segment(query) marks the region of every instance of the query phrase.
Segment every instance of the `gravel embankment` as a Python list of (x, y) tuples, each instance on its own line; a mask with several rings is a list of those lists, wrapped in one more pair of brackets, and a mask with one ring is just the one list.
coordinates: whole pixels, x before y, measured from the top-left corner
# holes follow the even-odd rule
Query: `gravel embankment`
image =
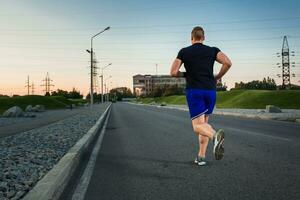
[(102, 105), (98, 106), (95, 106), (93, 110), (88, 111), (49, 125), (36, 129), (31, 130), (20, 134), (3, 138), (0, 141), (0, 200), (14, 199), (13, 200), (22, 198), (64, 155), (96, 122), (107, 107), (107, 105)]

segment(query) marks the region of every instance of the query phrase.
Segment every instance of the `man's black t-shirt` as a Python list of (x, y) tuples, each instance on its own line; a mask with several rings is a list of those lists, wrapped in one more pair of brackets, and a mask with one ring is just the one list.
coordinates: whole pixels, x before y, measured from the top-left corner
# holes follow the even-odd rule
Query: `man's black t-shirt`
[(217, 53), (221, 51), (215, 47), (210, 47), (205, 45), (201, 43), (196, 43), (188, 47), (181, 49), (178, 54), (177, 58), (181, 60), (184, 64), (186, 71), (186, 88), (191, 89), (196, 88), (194, 89), (199, 89), (216, 90), (216, 82), (214, 77), (213, 70), (214, 63), (216, 59)]

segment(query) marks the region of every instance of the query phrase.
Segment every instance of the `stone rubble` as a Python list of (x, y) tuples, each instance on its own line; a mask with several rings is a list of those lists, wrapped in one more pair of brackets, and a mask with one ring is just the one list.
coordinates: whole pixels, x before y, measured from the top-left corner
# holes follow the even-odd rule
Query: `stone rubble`
[(54, 166), (67, 152), (96, 122), (104, 110), (93, 109), (58, 122), (36, 129), (25, 132), (15, 135), (3, 138), (0, 141), (0, 200), (5, 200), (9, 199), (16, 200), (21, 198)]
[(2, 116), (5, 117), (22, 117), (24, 116), (24, 112), (21, 108), (17, 106), (14, 106), (10, 108), (4, 112)]

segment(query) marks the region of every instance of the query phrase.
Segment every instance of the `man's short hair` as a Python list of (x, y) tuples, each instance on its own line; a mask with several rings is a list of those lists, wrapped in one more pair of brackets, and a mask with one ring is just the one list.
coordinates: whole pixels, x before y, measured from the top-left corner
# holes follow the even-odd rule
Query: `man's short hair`
[(191, 33), (192, 38), (195, 38), (193, 39), (197, 41), (199, 40), (203, 40), (204, 38), (204, 31), (202, 27), (198, 26), (197, 26), (195, 27), (194, 27)]

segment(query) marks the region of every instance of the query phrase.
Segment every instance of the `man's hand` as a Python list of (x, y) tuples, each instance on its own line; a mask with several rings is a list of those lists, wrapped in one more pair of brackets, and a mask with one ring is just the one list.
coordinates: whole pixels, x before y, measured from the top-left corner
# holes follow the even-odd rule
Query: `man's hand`
[(216, 61), (220, 63), (221, 65), (222, 63), (222, 65), (221, 69), (217, 75), (215, 75), (215, 79), (218, 80), (222, 78), (226, 73), (232, 65), (231, 61), (223, 52), (219, 52), (217, 55)]
[(182, 61), (180, 59), (176, 58), (173, 63), (171, 67), (170, 74), (172, 77), (183, 77), (184, 75), (183, 73), (179, 71), (180, 68), (182, 64)]
[(215, 74), (214, 77), (216, 81), (220, 79), (222, 79), (217, 75), (219, 74)]

